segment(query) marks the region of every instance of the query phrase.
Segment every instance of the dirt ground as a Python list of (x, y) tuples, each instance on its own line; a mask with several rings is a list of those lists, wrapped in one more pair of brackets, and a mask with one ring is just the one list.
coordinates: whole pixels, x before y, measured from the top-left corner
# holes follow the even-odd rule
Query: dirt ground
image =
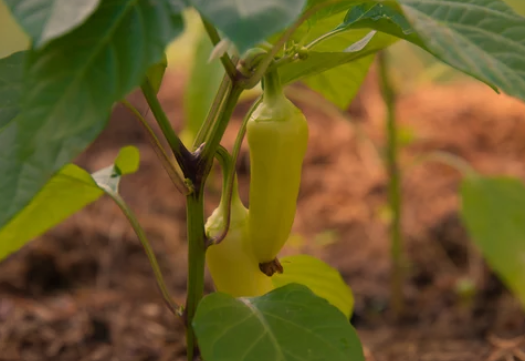
[[(480, 84), (433, 85), (398, 97), (398, 114), (405, 134), (413, 134), (412, 142), (404, 147), (401, 158), (404, 171), (404, 209), (403, 221), (408, 276), (404, 287), (406, 312), (400, 321), (393, 321), (388, 307), (390, 269), (386, 203), (387, 189), (382, 160), (384, 110), (372, 74), (358, 98), (349, 109), (350, 121), (314, 106), (320, 100), (311, 94), (298, 101), (309, 119), (311, 134), (293, 237), (283, 254), (306, 253), (317, 255), (338, 269), (355, 292), (356, 308), (352, 320), (364, 343), (368, 361), (507, 361), (504, 349), (514, 346), (493, 338), (508, 339), (525, 335), (525, 315), (519, 304), (484, 264), (465, 231), (458, 216), (460, 175), (454, 168), (434, 162), (411, 166), (417, 157), (435, 151), (446, 151), (466, 159), (480, 172), (525, 177), (525, 106)], [(184, 359), (183, 327), (165, 308), (157, 291), (152, 273), (138, 241), (124, 218), (108, 199), (102, 199), (46, 234), (0, 264), (0, 361), (111, 361), (171, 361)], [(122, 193), (142, 221), (156, 252), (174, 298), (182, 304), (186, 282), (185, 202), (170, 182), (137, 123), (126, 110), (117, 106), (109, 128), (76, 162), (92, 171), (108, 165), (123, 145), (136, 144), (142, 153), (141, 171), (122, 180)], [(183, 121), (181, 97), (184, 77), (171, 74), (160, 93), (174, 125), (180, 130)], [(246, 201), (248, 193), (248, 157), (244, 146), (239, 167), (241, 193)], [(243, 111), (247, 110), (249, 104), (241, 104), (222, 144), (230, 148)], [(207, 198), (208, 215), (218, 202), (219, 179), (212, 178)], [(458, 282), (465, 279), (474, 281), (478, 291), (471, 299), (457, 292)], [(145, 111), (145, 102), (134, 96), (139, 108)], [(208, 277), (206, 287), (211, 292), (212, 285)]]

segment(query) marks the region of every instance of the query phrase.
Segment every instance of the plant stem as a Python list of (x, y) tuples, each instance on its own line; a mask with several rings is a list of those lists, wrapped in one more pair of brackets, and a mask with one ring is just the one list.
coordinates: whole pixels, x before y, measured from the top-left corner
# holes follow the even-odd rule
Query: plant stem
[[(232, 61), (227, 52), (225, 52), (220, 58), (227, 75), (228, 75), (231, 80), (235, 79), (237, 72), (236, 68)], [(221, 40), (220, 36), (217, 31), (215, 27), (201, 15), (201, 19), (205, 29), (208, 35), (214, 46), (216, 46)]]
[(127, 101), (123, 99), (122, 104), (133, 113), (145, 131), (148, 136), (150, 143), (161, 162), (162, 163), (170, 178), (180, 192), (186, 195), (190, 193), (191, 191), (187, 184), (185, 183), (182, 175), (165, 151), (155, 133), (141, 113)]
[(262, 95), (254, 102), (245, 116), (237, 135), (231, 156), (229, 156), (228, 151), (220, 146), (218, 148), (217, 154), (221, 163), (223, 174), (223, 182), (221, 202), (221, 206), (225, 207), (223, 211), (226, 215), (225, 227), (220, 235), (209, 241), (210, 244), (219, 244), (226, 236), (229, 230), (231, 219), (231, 204), (234, 192), (238, 192), (236, 182), (236, 178), (235, 173), (237, 160), (246, 130), (247, 123), (253, 112), (255, 110), (262, 100)]
[(216, 118), (225, 99), (228, 95), (231, 90), (231, 80), (226, 73), (223, 78), (217, 93), (212, 104), (205, 121), (202, 125), (195, 139), (194, 144), (194, 148), (196, 148), (202, 144), (207, 137)]
[(133, 212), (127, 205), (118, 193), (105, 189), (105, 192), (112, 198), (122, 211), (132, 226), (143, 247), (154, 273), (157, 284), (158, 287), (166, 304), (171, 311), (173, 313), (178, 316), (182, 316), (182, 308), (174, 302), (169, 293), (156, 258), (144, 231)]
[(323, 41), (328, 39), (344, 31), (346, 31), (346, 29), (342, 28), (338, 29), (336, 29), (326, 33), (321, 36), (320, 37), (315, 39), (306, 45), (305, 44), (305, 48), (310, 49), (311, 49), (315, 46)]
[(234, 83), (231, 90), (224, 101), (224, 105), (220, 112), (220, 116), (213, 125), (199, 157), (199, 164), (198, 168), (204, 168), (203, 174), (205, 179), (211, 168), (212, 163), (215, 156), (215, 153), (224, 133), (242, 92), (243, 88), (235, 83)]
[(186, 304), (184, 316), (186, 324), (186, 339), (187, 345), (188, 361), (192, 361), (197, 350), (197, 345), (192, 323), (197, 307), (203, 296), (204, 289), (205, 256), (206, 248), (204, 222), (203, 186), (200, 186), (194, 193), (187, 196), (187, 212), (188, 252), (188, 284)]
[(164, 111), (150, 82), (146, 79), (141, 86), (142, 91), (153, 114), (173, 153), (183, 172), (185, 178), (189, 178), (193, 170), (191, 166), (193, 155), (184, 145), (180, 139), (175, 133)]
[(403, 248), (403, 241), (401, 229), (402, 205), (401, 177), (398, 164), (398, 144), (396, 120), (395, 107), (395, 92), (389, 78), (388, 59), (386, 51), (381, 51), (378, 55), (380, 79), (383, 98), (387, 109), (387, 119), (386, 123), (387, 137), (387, 171), (389, 179), (389, 203), (393, 217), (390, 227), (391, 247), (392, 272), (391, 287), (391, 303), (392, 309), (396, 318), (400, 316), (403, 312), (404, 301), (403, 292), (404, 275)]

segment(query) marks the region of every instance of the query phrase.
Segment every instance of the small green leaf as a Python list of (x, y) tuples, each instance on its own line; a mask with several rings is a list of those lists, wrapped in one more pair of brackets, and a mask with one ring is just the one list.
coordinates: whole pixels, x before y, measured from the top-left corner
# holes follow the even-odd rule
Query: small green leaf
[(134, 173), (138, 170), (140, 162), (140, 155), (139, 151), (136, 147), (132, 146), (128, 146), (121, 148), (115, 162), (115, 168), (118, 172), (119, 175), (125, 175)]
[(16, 117), (20, 110), (20, 104), (23, 87), (23, 68), (21, 65), (25, 60), (25, 52), (17, 52), (6, 58), (0, 60), (0, 129), (7, 125), (10, 121)]
[(23, 27), (33, 40), (36, 47), (40, 47), (51, 40), (59, 37), (73, 30), (83, 23), (95, 10), (101, 0), (84, 0), (80, 1), (64, 0), (4, 0), (7, 5)]
[(241, 53), (256, 45), (270, 36), (282, 30), (291, 24), (297, 19), (306, 4), (306, 0), (245, 0), (241, 1), (235, 0), (191, 0), (192, 5), (209, 20), (214, 25), (226, 35), (237, 47)]
[[(81, 168), (73, 164), (67, 164), (55, 175), (21, 212), (4, 227), (0, 229), (0, 260), (19, 249), (28, 242), (60, 223), (76, 212), (95, 201), (104, 194), (104, 189), (98, 186), (94, 177)], [(105, 174), (111, 181), (111, 187), (116, 189), (121, 175), (134, 172), (138, 163), (138, 150), (134, 147), (125, 147), (120, 151), (116, 163), (120, 164), (121, 170), (117, 169), (116, 165), (107, 167), (97, 173), (101, 179), (100, 174)]]
[[(209, 61), (213, 46), (205, 32), (201, 32), (201, 35), (197, 43), (191, 71), (184, 95), (185, 131), (189, 143), (193, 143), (193, 140), (206, 118), (220, 85), (224, 72), (221, 62), (217, 59)], [(188, 147), (192, 144), (186, 144)]]
[(282, 258), (280, 261), (284, 270), (282, 274), (275, 273), (272, 277), (272, 281), (275, 287), (281, 287), (293, 283), (301, 284), (308, 287), (316, 295), (325, 299), (331, 304), (338, 308), (348, 319), (353, 311), (354, 303), (354, 298), (351, 290), (341, 276), (338, 271), (317, 258), (306, 255), (297, 255)]
[(517, 179), (500, 177), (496, 178), (468, 177), (463, 182), (461, 187), (462, 205), (461, 213), (470, 234), (491, 267), (514, 293), (525, 307), (525, 186), (521, 180)]
[(149, 81), (157, 94), (160, 89), (165, 72), (168, 65), (167, 57), (164, 53), (163, 59), (159, 62), (150, 67), (147, 72), (147, 76)]
[(363, 350), (356, 332), (343, 314), (325, 300), (313, 294), (307, 287), (296, 284), (289, 284), (260, 297), (237, 299), (223, 293), (214, 293), (206, 297), (200, 302), (193, 323), (203, 358), (207, 361), (310, 361), (319, 360), (342, 361), (364, 361)]
[(124, 97), (143, 81), (149, 67), (161, 60), (166, 46), (183, 30), (182, 15), (170, 12), (171, 7), (166, 1), (104, 0), (95, 13), (82, 25), (65, 36), (55, 40), (40, 50), (31, 52), (26, 68), (24, 90), (20, 113), (0, 130), (0, 193), (0, 228), (23, 209), (56, 172), (86, 148), (106, 126), (113, 104)]

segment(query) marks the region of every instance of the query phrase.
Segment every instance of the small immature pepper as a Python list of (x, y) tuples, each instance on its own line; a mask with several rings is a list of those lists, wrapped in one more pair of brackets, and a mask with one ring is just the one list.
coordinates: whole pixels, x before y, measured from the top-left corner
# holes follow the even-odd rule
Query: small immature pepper
[(277, 255), (290, 235), (296, 212), (296, 204), (300, 186), (302, 166), (306, 151), (309, 133), (306, 119), (302, 112), (285, 96), (277, 72), (273, 72), (266, 75), (264, 79), (264, 92), (262, 101), (252, 114), (247, 124), (247, 137), (250, 155), (251, 173), (249, 204), (249, 238), (255, 258), (261, 263), (271, 262)]
[[(273, 286), (271, 278), (262, 273), (259, 268), (259, 264), (251, 252), (248, 231), (248, 211), (238, 196), (237, 184), (235, 180), (232, 196), (230, 225), (227, 235), (219, 244), (210, 246), (206, 253), (206, 261), (217, 291), (223, 292), (236, 297), (253, 297), (262, 295), (272, 290)], [(207, 236), (211, 238), (221, 234), (225, 227), (227, 208), (226, 192), (224, 190), (220, 205), (208, 219), (205, 226)]]

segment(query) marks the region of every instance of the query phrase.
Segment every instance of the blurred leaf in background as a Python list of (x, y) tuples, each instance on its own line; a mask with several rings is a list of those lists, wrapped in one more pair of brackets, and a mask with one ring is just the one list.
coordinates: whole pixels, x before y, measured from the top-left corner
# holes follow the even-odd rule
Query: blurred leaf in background
[(523, 0), (504, 0), (507, 4), (514, 8), (515, 11), (520, 14), (525, 16), (525, 1)]
[(0, 58), (3, 58), (15, 52), (27, 49), (30, 44), (28, 36), (16, 22), (9, 11), (3, 0), (0, 0)]
[(184, 95), (184, 111), (185, 127), (181, 135), (182, 141), (187, 147), (191, 147), (193, 141), (206, 117), (213, 102), (214, 97), (218, 90), (222, 79), (225, 73), (219, 59), (210, 60), (210, 55), (213, 49), (213, 46), (205, 31), (201, 31), (196, 44), (189, 78), (186, 87)]
[(461, 186), (462, 204), (462, 217), (474, 242), (478, 246), (488, 263), (495, 272), (514, 293), (525, 307), (525, 252), (525, 184), (519, 179), (507, 177), (487, 177), (471, 176), (464, 179)]

